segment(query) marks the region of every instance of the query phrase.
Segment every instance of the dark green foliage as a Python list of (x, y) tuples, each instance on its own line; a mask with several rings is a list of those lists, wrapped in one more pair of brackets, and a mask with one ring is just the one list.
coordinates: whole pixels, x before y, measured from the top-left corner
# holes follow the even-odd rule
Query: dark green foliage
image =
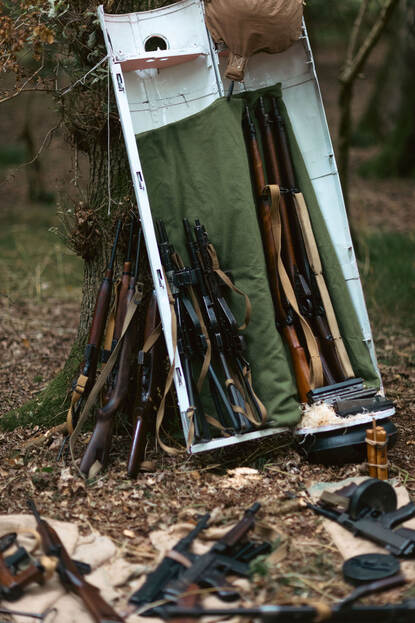
[(371, 321), (375, 332), (377, 324), (385, 326), (390, 323), (398, 326), (410, 328), (415, 334), (415, 234), (403, 234), (395, 232), (381, 232), (364, 235), (362, 246), (366, 246), (369, 262), (369, 271), (362, 275), (363, 283)]

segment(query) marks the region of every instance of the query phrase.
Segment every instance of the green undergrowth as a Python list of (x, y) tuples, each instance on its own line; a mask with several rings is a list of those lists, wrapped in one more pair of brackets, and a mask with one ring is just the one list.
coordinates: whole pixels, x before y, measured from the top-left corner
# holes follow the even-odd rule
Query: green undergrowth
[(82, 262), (50, 228), (56, 225), (55, 209), (51, 205), (35, 204), (29, 207), (23, 221), (21, 217), (11, 214), (1, 222), (0, 233), (0, 290), (2, 294), (7, 296), (14, 300), (21, 298), (38, 302), (49, 296), (65, 299), (79, 297), (83, 273)]
[(367, 233), (361, 236), (361, 248), (363, 252), (360, 268), (369, 314), (374, 331), (379, 327), (391, 325), (410, 329), (415, 335), (415, 232), (406, 233), (386, 232)]

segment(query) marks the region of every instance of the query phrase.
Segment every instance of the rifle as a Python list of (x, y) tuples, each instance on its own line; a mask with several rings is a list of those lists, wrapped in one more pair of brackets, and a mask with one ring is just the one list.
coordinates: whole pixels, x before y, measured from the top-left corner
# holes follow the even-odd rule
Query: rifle
[(159, 220), (156, 223), (158, 234), (160, 257), (165, 270), (167, 279), (174, 301), (174, 306), (177, 324), (177, 345), (189, 400), (190, 408), (193, 412), (194, 437), (195, 441), (204, 443), (211, 439), (209, 428), (195, 383), (193, 377), (191, 360), (193, 354), (193, 350), (188, 328), (184, 320), (186, 314), (186, 310), (179, 288), (178, 283), (184, 284), (179, 279), (180, 271), (176, 269), (172, 261), (172, 257), (174, 250), (168, 239), (167, 232), (163, 221)]
[(264, 115), (260, 97), (261, 116), (267, 124), (271, 126), (271, 135), (273, 128), (276, 141), (272, 141), (270, 145), (274, 147), (275, 161), (281, 162), (281, 173), (277, 165), (273, 169), (276, 177), (275, 182), (283, 186), (287, 190), (282, 193), (280, 206), (282, 220), (291, 222), (290, 226), (296, 245), (290, 250), (295, 252), (296, 257), (287, 258), (288, 265), (294, 268), (295, 275), (291, 273), (302, 311), (309, 320), (318, 339), (320, 350), (327, 369), (327, 380), (329, 384), (346, 380), (348, 378), (338, 354), (332, 333), (330, 329), (318, 286), (307, 255), (302, 232), (294, 202), (293, 193), (298, 191), (285, 124), (278, 107), (277, 99), (273, 97), (271, 101), (272, 105), (272, 119)]
[(213, 545), (207, 553), (203, 554), (196, 559), (192, 566), (182, 572), (180, 576), (168, 584), (164, 591), (164, 597), (170, 600), (176, 601), (180, 596), (194, 590), (198, 591), (198, 586), (205, 586), (208, 578), (215, 578), (214, 585), (220, 590), (221, 598), (231, 600), (238, 598), (238, 594), (233, 587), (227, 585), (223, 577), (229, 570), (235, 570), (235, 566), (230, 567), (224, 562), (223, 557), (227, 560), (231, 559), (233, 550), (238, 543), (249, 531), (254, 526), (255, 516), (260, 507), (260, 503), (254, 503), (245, 513), (243, 517), (235, 526)]
[[(130, 286), (132, 263), (131, 257), (132, 253), (132, 248), (134, 229), (134, 219), (130, 224), (129, 237), (126, 257), (124, 261), (122, 274), (117, 295), (117, 306), (114, 323), (114, 327), (110, 349), (107, 359), (114, 349), (121, 335), (128, 303)], [(106, 391), (103, 398), (103, 402), (106, 403), (110, 397), (117, 378), (117, 367), (115, 365), (106, 384)]]
[(239, 389), (234, 383), (230, 367), (228, 363), (229, 352), (226, 352), (225, 342), (226, 338), (224, 333), (221, 329), (215, 296), (211, 282), (207, 275), (202, 262), (198, 241), (194, 240), (192, 231), (188, 220), (183, 218), (187, 246), (191, 262), (194, 278), (196, 282), (195, 288), (199, 299), (202, 304), (202, 312), (212, 343), (226, 380), (226, 386), (228, 395), (234, 414), (232, 424), (237, 432), (246, 432), (252, 430), (252, 426), (247, 416), (247, 409), (244, 397)]
[[(279, 207), (281, 218), (282, 233), (281, 238), (281, 253), (285, 267), (292, 283), (301, 314), (306, 318), (312, 327), (318, 344), (320, 358), (323, 370), (325, 385), (332, 385), (337, 381), (332, 373), (324, 355), (320, 341), (316, 335), (316, 328), (321, 329), (323, 325), (324, 309), (320, 300), (316, 301), (316, 288), (311, 289), (311, 270), (307, 260), (300, 227), (296, 217), (295, 207), (292, 203), (292, 196), (283, 189), (280, 192)], [(256, 110), (260, 125), (265, 155), (265, 162), (269, 184), (276, 184), (282, 189), (281, 175), (278, 164), (270, 115), (266, 111), (263, 98), (260, 96)], [(300, 256), (302, 261), (302, 271), (298, 266), (296, 254)], [(333, 347), (334, 343), (326, 322), (327, 330), (331, 337)], [(343, 372), (341, 377), (337, 380), (345, 380)], [(314, 320), (319, 316), (319, 321)]]
[[(219, 265), (213, 245), (209, 241), (208, 235), (204, 226), (196, 218), (194, 229), (197, 247), (204, 279), (211, 297), (214, 303), (221, 333), (226, 352), (236, 364), (240, 382), (247, 394), (256, 416), (257, 423), (263, 423), (266, 415), (255, 394), (247, 376), (250, 371), (250, 365), (244, 357), (246, 346), (245, 341), (239, 330), (238, 324), (227, 302), (222, 294), (223, 282), (217, 271)], [(232, 282), (228, 275), (224, 274), (223, 279), (230, 279), (227, 282), (230, 287), (234, 287)]]
[[(107, 465), (111, 443), (114, 416), (117, 411), (127, 396), (131, 366), (132, 349), (136, 343), (137, 319), (137, 313), (132, 319), (124, 336), (119, 357), (115, 380), (113, 384), (113, 389), (105, 405), (98, 411), (94, 431), (80, 464), (80, 470), (83, 474), (88, 475), (92, 466), (97, 460), (103, 468)], [(141, 227), (138, 234), (135, 269), (133, 276), (130, 272), (124, 273), (129, 275), (125, 299), (122, 303), (125, 308), (123, 312), (123, 323), (128, 303), (133, 298), (138, 276), (140, 251), (141, 247)], [(119, 336), (123, 333), (121, 328)]]
[(43, 548), (46, 554), (57, 558), (57, 565), (56, 569), (62, 583), (67, 590), (76, 594), (81, 598), (86, 608), (97, 623), (123, 623), (124, 619), (114, 611), (114, 610), (102, 597), (98, 588), (87, 582), (79, 572), (55, 530), (44, 520), (42, 520), (33, 500), (29, 499), (27, 503), (37, 522), (37, 531), (41, 539)]
[[(178, 623), (183, 623), (189, 618), (199, 618), (207, 616), (224, 617), (245, 617), (265, 623), (310, 623), (320, 620), (323, 616), (325, 621), (332, 623), (412, 623), (415, 615), (415, 599), (410, 599), (396, 604), (374, 605), (356, 605), (345, 607), (341, 602), (333, 604), (324, 604), (324, 614), (320, 607), (313, 605), (268, 605), (252, 607), (228, 608), (209, 608), (209, 609), (173, 606), (159, 607), (154, 615), (168, 620), (173, 619)], [(389, 583), (385, 588), (391, 588), (393, 584)]]
[(94, 384), (95, 380), (99, 356), (99, 351), (103, 336), (111, 297), (111, 291), (114, 261), (122, 222), (118, 220), (109, 263), (97, 295), (95, 307), (91, 324), (87, 345), (85, 349), (84, 360), (81, 366), (81, 373), (74, 385), (73, 393), (71, 403), (67, 417), (67, 426), (69, 432), (73, 431), (77, 423), (83, 402), (86, 400)]
[(310, 371), (305, 351), (300, 342), (294, 323), (294, 313), (283, 293), (278, 273), (278, 259), (276, 242), (274, 238), (271, 215), (271, 203), (268, 197), (264, 195), (265, 177), (255, 127), (248, 107), (246, 104), (244, 118), (245, 134), (248, 150), (248, 154), (256, 192), (259, 225), (262, 237), (270, 289), (275, 311), (277, 328), (281, 331), (290, 350), (298, 392), (301, 402), (307, 402), (307, 394), (311, 390), (310, 377)]
[[(138, 473), (140, 463), (142, 462), (144, 455), (146, 434), (149, 427), (149, 421), (151, 413), (154, 409), (158, 376), (156, 372), (157, 367), (160, 366), (160, 359), (158, 351), (158, 345), (157, 343), (152, 346), (148, 352), (140, 350), (138, 354), (138, 362), (140, 378), (139, 397), (139, 404), (136, 408), (136, 418), (129, 456), (127, 469), (127, 473), (130, 478), (136, 478)], [(143, 346), (154, 332), (160, 322), (156, 296), (154, 290), (147, 307), (144, 329)]]

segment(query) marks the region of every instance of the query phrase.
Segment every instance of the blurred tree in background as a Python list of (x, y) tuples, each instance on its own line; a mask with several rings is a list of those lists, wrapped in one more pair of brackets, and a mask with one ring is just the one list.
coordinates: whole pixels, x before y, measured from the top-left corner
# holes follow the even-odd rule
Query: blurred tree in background
[[(414, 46), (413, 27), (413, 0), (350, 0), (340, 3), (326, 3), (321, 0), (310, 0), (306, 11), (311, 27), (311, 36), (322, 46), (334, 37), (337, 43), (344, 46), (344, 59), (339, 70), (340, 91), (339, 96), (340, 118), (338, 133), (338, 163), (346, 206), (348, 206), (349, 176), (349, 152), (352, 139), (362, 144), (361, 134), (366, 141), (384, 139), (383, 151), (365, 168), (382, 176), (408, 173), (414, 168), (415, 156), (412, 147), (414, 130), (410, 127), (413, 117), (414, 102), (410, 98), (415, 89), (410, 83), (409, 75)], [(352, 118), (352, 101), (356, 83), (372, 51), (384, 33), (389, 41), (389, 49), (380, 68), (374, 91), (363, 118), (359, 123)]]

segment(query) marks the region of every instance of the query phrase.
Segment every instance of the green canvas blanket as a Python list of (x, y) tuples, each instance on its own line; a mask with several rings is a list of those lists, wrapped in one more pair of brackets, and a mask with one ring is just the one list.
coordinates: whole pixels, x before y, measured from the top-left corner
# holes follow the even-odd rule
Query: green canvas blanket
[[(262, 244), (251, 183), (249, 166), (241, 123), (245, 97), (253, 105), (258, 96), (265, 93), (261, 90), (234, 97), (229, 102), (224, 98), (217, 100), (202, 112), (177, 122), (138, 136), (137, 141), (150, 200), (153, 218), (164, 220), (171, 243), (189, 265), (182, 222), (186, 216), (192, 223), (197, 217), (205, 227), (217, 251), (222, 268), (231, 271), (236, 285), (249, 295), (252, 305), (252, 319), (244, 334), (247, 345), (246, 357), (251, 364), (254, 389), (267, 407), (269, 421), (279, 425), (295, 425), (301, 417), (295, 382), (287, 350), (276, 328), (273, 305), (269, 290)], [(307, 203), (339, 324), (356, 376), (360, 376), (370, 384), (380, 383), (363, 340), (358, 321), (336, 256), (300, 153), (287, 122), (298, 181)], [(243, 322), (244, 304), (243, 298), (233, 293), (228, 298), (238, 321)], [(280, 97), (280, 87), (265, 90)]]

